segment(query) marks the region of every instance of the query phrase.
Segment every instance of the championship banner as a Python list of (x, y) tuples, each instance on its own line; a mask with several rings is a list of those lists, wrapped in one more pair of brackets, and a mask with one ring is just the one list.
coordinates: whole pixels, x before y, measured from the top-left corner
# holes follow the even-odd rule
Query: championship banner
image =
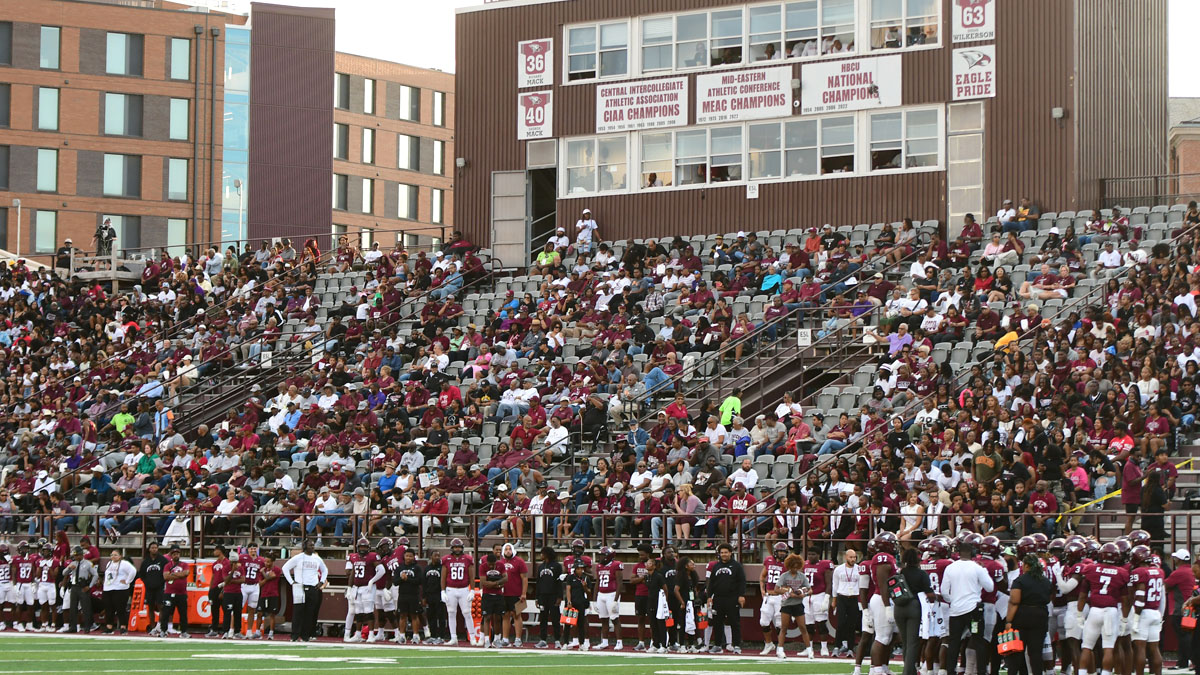
[(792, 68), (787, 66), (731, 72), (697, 75), (696, 80), (696, 123), (700, 124), (784, 117), (792, 114)]
[(687, 124), (688, 98), (688, 82), (686, 77), (596, 85), (596, 133), (602, 133), (680, 126)]
[(996, 96), (995, 85), (995, 45), (986, 46), (963, 48), (953, 50), (953, 85), (952, 100), (956, 101), (992, 97)]
[(518, 94), (518, 140), (529, 140), (549, 138), (553, 137), (552, 125), (553, 115), (552, 90)]
[(553, 41), (549, 38), (518, 42), (518, 88), (551, 86), (553, 78)]
[(893, 55), (807, 64), (802, 67), (801, 74), (802, 85), (801, 102), (801, 114), (813, 114), (900, 106), (902, 102), (901, 73), (901, 56)]
[(952, 9), (952, 42), (955, 43), (995, 39), (995, 22), (996, 0), (955, 0)]

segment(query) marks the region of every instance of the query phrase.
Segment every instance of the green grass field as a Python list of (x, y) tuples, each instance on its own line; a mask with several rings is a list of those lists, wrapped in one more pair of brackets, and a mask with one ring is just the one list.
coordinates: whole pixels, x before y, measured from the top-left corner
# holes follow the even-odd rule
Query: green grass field
[(597, 653), (566, 653), (525, 650), (454, 649), (433, 647), (320, 644), (298, 646), (288, 642), (236, 642), (196, 639), (159, 640), (139, 638), (51, 636), (35, 637), (9, 633), (0, 636), (0, 657), (4, 673), (76, 673), (80, 674), (141, 673), (207, 673), (258, 672), (327, 673), (344, 670), (359, 673), (393, 673), (399, 671), (481, 671), (490, 674), (534, 673), (570, 669), (572, 675), (631, 673), (662, 675), (751, 675), (844, 675), (851, 670), (847, 662), (766, 659), (755, 657), (723, 657)]

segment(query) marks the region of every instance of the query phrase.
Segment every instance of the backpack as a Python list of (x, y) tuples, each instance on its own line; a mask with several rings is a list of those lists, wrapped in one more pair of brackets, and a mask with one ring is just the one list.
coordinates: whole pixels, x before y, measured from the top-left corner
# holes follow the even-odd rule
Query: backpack
[(915, 600), (915, 596), (912, 592), (903, 575), (898, 573), (890, 577), (887, 581), (887, 591), (892, 603), (897, 606), (907, 606)]

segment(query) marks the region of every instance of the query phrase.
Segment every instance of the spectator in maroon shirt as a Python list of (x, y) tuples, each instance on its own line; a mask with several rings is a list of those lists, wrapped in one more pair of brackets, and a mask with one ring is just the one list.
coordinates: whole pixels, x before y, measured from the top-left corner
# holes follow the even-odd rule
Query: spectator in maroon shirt
[(1039, 479), (1035, 486), (1035, 490), (1029, 494), (1028, 512), (1032, 515), (1029, 532), (1041, 532), (1049, 536), (1055, 536), (1056, 518), (1052, 517), (1058, 510), (1058, 503), (1056, 498), (1049, 488), (1047, 481)]

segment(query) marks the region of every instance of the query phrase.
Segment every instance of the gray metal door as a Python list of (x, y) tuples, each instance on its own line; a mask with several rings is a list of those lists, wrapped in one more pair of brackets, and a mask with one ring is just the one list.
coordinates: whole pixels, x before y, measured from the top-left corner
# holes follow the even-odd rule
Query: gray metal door
[(527, 203), (526, 196), (527, 186), (526, 171), (498, 171), (492, 173), (491, 200), (491, 237), (493, 257), (499, 260), (505, 268), (522, 268), (527, 265), (528, 235), (526, 207)]

